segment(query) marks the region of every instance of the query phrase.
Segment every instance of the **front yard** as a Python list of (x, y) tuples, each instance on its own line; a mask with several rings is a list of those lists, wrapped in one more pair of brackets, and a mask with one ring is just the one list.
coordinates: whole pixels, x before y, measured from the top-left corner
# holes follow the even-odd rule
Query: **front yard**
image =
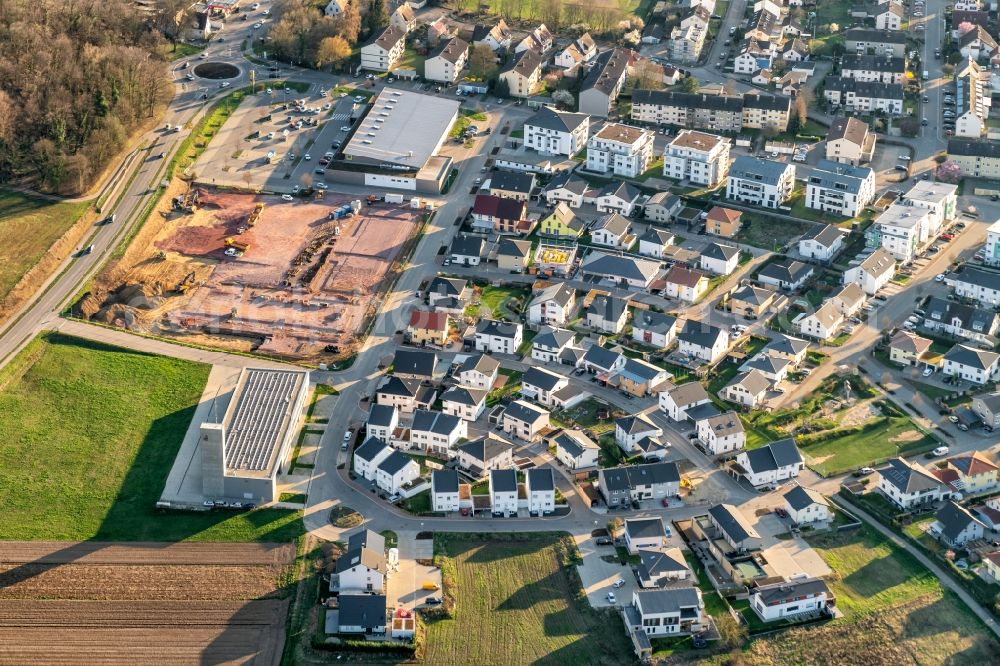
[(872, 466), (894, 456), (915, 454), (932, 449), (939, 444), (938, 440), (919, 429), (908, 416), (893, 416), (879, 418), (863, 431), (846, 433), (814, 444), (801, 444), (801, 449), (806, 456), (808, 466), (821, 475), (830, 476), (865, 466)]
[(813, 226), (810, 222), (771, 217), (763, 214), (743, 212), (743, 225), (735, 238), (738, 242), (769, 250), (775, 251), (809, 230)]

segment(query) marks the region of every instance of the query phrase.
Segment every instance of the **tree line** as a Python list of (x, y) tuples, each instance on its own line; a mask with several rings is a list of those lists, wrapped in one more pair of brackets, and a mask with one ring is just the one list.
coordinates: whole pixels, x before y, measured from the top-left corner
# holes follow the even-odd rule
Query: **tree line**
[(45, 191), (67, 194), (82, 192), (90, 188), (112, 158), (122, 150), (130, 134), (170, 97), (165, 61), (155, 51), (163, 42), (154, 20), (138, 11), (129, 0), (6, 0), (0, 3), (0, 182), (23, 182)]
[(340, 68), (352, 57), (354, 46), (362, 39), (366, 39), (389, 24), (390, 16), (387, 0), (351, 0), (338, 15), (333, 17), (326, 16), (318, 5), (310, 0), (280, 0), (273, 11), (275, 21), (269, 32), (267, 44), (268, 53), (281, 60), (322, 69), (327, 67)]

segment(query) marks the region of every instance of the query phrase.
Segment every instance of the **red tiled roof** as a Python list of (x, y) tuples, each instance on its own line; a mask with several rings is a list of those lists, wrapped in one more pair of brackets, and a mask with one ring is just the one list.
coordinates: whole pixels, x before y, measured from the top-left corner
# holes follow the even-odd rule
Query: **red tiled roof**
[(512, 199), (499, 197), (491, 195), (478, 195), (475, 200), (473, 210), (473, 214), (486, 216), (509, 220), (519, 220), (523, 218), (526, 206), (525, 202)]
[(742, 212), (718, 206), (714, 206), (708, 213), (708, 219), (733, 222), (741, 218)]
[(448, 328), (448, 318), (447, 313), (441, 312), (431, 312), (419, 310), (414, 310), (410, 316), (409, 326), (414, 329), (418, 329), (440, 331), (446, 331)]

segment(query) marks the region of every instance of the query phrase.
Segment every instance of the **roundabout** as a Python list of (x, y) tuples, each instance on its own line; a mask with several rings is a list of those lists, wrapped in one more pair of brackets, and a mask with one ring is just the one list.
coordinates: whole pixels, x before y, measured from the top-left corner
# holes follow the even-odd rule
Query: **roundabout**
[(193, 73), (197, 76), (201, 78), (213, 80), (220, 80), (236, 78), (241, 75), (241, 70), (236, 66), (228, 63), (220, 62), (207, 62), (196, 65), (193, 69)]

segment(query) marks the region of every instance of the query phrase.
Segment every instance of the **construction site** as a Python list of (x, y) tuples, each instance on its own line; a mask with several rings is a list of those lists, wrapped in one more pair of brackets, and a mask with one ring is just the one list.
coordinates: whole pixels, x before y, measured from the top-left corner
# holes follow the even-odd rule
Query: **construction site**
[(251, 351), (295, 359), (330, 362), (353, 353), (377, 309), (380, 295), (396, 272), (391, 268), (407, 251), (428, 213), (407, 203), (388, 203), (376, 196), (362, 197), (328, 191), (314, 198), (288, 198), (218, 191), (174, 181), (171, 190), (120, 259), (111, 263), (75, 307), (77, 316), (139, 332), (174, 337), (231, 350)]

